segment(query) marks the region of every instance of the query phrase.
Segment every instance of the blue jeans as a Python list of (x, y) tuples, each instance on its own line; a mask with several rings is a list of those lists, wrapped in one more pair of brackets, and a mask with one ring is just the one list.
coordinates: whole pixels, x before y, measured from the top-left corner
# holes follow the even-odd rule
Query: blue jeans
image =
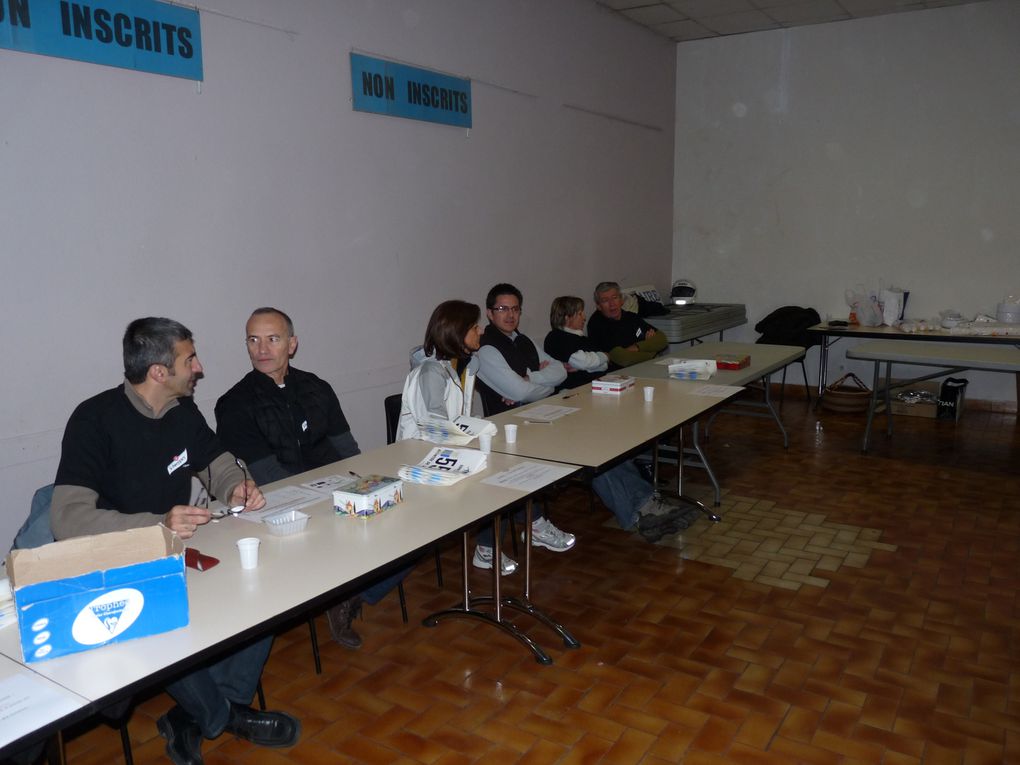
[(375, 605), (380, 601), (389, 593), (394, 590), (401, 581), (414, 569), (413, 565), (394, 572), (375, 582), (360, 593), (360, 597), (362, 601), (370, 605)]
[(272, 645), (273, 639), (271, 634), (213, 663), (198, 669), (166, 686), (166, 691), (175, 699), (179, 706), (197, 722), (203, 735), (209, 739), (217, 738), (223, 731), (228, 722), (231, 702), (246, 705), (250, 704)]
[(638, 510), (653, 496), (653, 488), (642, 476), (631, 460), (627, 460), (596, 476), (592, 481), (592, 488), (603, 502), (615, 516), (621, 528), (628, 530), (635, 527), (638, 517)]

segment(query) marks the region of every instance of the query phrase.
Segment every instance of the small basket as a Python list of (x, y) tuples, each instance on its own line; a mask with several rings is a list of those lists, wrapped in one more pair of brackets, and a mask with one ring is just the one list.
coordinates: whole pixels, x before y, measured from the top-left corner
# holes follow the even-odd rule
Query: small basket
[[(848, 373), (826, 387), (821, 402), (822, 407), (826, 410), (836, 413), (850, 413), (854, 414), (866, 412), (870, 404), (872, 392), (854, 373)], [(849, 380), (854, 385), (846, 384)]]
[(304, 530), (308, 522), (310, 516), (298, 510), (290, 510), (265, 517), (264, 522), (272, 534), (278, 536), (286, 536), (296, 534)]

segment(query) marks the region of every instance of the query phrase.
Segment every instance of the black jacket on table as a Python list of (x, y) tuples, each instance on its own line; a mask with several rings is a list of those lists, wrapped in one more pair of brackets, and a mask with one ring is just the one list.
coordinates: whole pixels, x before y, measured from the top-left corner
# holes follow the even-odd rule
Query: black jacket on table
[(253, 479), (262, 484), (320, 467), (360, 453), (332, 386), (315, 375), (290, 366), (281, 388), (267, 375), (253, 369), (216, 402), (217, 435), (228, 449), (246, 462)]

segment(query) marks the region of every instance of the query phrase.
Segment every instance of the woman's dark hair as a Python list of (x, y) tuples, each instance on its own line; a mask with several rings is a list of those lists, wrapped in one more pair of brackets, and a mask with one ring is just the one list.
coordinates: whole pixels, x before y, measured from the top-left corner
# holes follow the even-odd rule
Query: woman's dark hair
[(439, 360), (447, 360), (470, 357), (472, 351), (464, 346), (464, 339), (467, 333), (480, 319), (480, 309), (476, 305), (459, 300), (450, 300), (439, 304), (432, 313), (425, 332), (424, 351), (430, 356), (434, 354)]
[(550, 324), (552, 329), (562, 329), (565, 325), (566, 319), (579, 313), (584, 307), (584, 302), (581, 298), (573, 296), (561, 296), (554, 299), (551, 305), (550, 314)]

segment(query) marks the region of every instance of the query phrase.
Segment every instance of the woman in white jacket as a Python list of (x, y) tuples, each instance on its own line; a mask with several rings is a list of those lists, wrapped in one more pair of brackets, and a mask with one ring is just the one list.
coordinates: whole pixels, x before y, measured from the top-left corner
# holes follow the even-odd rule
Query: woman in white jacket
[(412, 354), (412, 369), (405, 382), (397, 433), (397, 440), (424, 437), (419, 425), (432, 417), (453, 421), (458, 416), (471, 414), (473, 392), (478, 361), (474, 354), (480, 346), (481, 329), (479, 325), (480, 311), (477, 306), (463, 301), (451, 300), (440, 304), (434, 311), (427, 325), (424, 346)]
[[(413, 367), (405, 382), (397, 434), (397, 440), (424, 437), (420, 425), (430, 418), (439, 418), (451, 421), (461, 415), (471, 416), (475, 377), (478, 361), (474, 354), (481, 344), (480, 309), (476, 305), (453, 299), (440, 304), (433, 312), (427, 325), (423, 348), (411, 355)], [(533, 521), (533, 542), (557, 551), (569, 549), (575, 542), (574, 536), (558, 530), (543, 516)], [(492, 569), (493, 537), (491, 525), (487, 524), (478, 535), (473, 563), (477, 568)], [(517, 563), (503, 554), (501, 568), (504, 575), (516, 571)], [(536, 541), (535, 528), (546, 530), (545, 539), (553, 531), (551, 546)]]

